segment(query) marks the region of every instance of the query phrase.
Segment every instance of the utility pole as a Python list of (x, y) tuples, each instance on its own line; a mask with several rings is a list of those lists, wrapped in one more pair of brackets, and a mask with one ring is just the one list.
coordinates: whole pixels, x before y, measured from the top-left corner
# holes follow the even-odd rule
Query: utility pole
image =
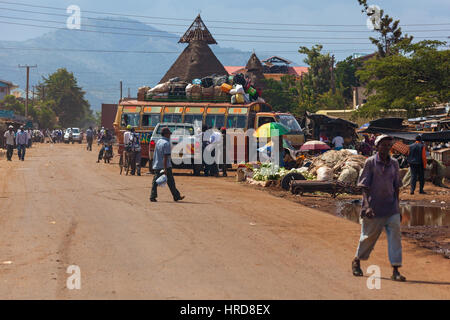
[(122, 100), (123, 94), (123, 85), (121, 80), (120, 82), (120, 102)]
[(331, 60), (331, 83), (332, 93), (335, 94), (336, 90), (335, 84), (334, 71), (334, 67), (335, 57), (336, 56), (332, 55)]
[(130, 88), (128, 88), (128, 98), (131, 98), (130, 93)]
[(34, 106), (35, 91), (35, 87), (33, 84), (32, 89), (32, 106)]
[(26, 96), (25, 113), (25, 117), (29, 116), (28, 115), (28, 109), (29, 91), (29, 72), (30, 68), (37, 68), (37, 65), (32, 66), (26, 65), (23, 66), (19, 65), (17, 66), (20, 68), (26, 68), (27, 70), (27, 75), (26, 92)]

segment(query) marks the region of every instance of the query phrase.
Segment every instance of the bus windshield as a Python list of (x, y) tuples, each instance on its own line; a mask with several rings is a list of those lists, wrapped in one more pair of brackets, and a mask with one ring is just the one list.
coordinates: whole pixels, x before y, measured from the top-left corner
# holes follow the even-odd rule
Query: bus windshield
[(200, 122), (200, 124), (203, 120), (203, 115), (201, 114), (186, 114), (184, 118), (184, 123), (190, 123), (192, 124)]
[(227, 120), (227, 128), (234, 128), (243, 129), (246, 127), (247, 117), (246, 115), (228, 115)]
[(290, 115), (280, 115), (278, 116), (280, 123), (281, 123), (290, 129), (290, 133), (301, 133), (302, 131), (301, 127), (300, 126), (294, 116)]
[(205, 121), (208, 128), (215, 128), (219, 129), (223, 127), (224, 125), (225, 120), (225, 116), (221, 114), (216, 115), (212, 114), (206, 116), (206, 121)]
[(160, 114), (144, 114), (143, 117), (142, 122), (142, 126), (145, 127), (155, 127), (160, 121)]
[(139, 113), (124, 113), (122, 114), (121, 125), (122, 127), (126, 127), (126, 126), (130, 125), (133, 127), (139, 127), (140, 115)]
[(182, 121), (182, 115), (180, 114), (165, 114), (163, 118), (163, 122), (181, 123)]

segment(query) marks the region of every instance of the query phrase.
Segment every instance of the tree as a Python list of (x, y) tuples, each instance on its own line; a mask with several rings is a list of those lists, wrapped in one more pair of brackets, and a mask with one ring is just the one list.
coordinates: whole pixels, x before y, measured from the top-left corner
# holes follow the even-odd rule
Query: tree
[(54, 128), (57, 124), (57, 119), (56, 115), (53, 110), (56, 106), (56, 102), (52, 100), (44, 102), (34, 108), (36, 111), (36, 116), (35, 121), (39, 123), (39, 127), (42, 128)]
[(265, 80), (265, 84), (266, 88), (264, 91), (264, 98), (275, 110), (283, 112), (290, 112), (294, 113), (298, 105), (297, 101), (298, 93), (298, 84), (294, 76), (286, 76), (282, 77), (280, 81), (276, 81), (272, 79)]
[(443, 42), (426, 40), (414, 44), (408, 43), (400, 43), (393, 49), (400, 54), (387, 56), (381, 59), (370, 59), (365, 63), (363, 68), (355, 73), (360, 77), (361, 81), (367, 83), (367, 91), (372, 94), (359, 112), (373, 114), (382, 109), (406, 109), (409, 116), (416, 116), (420, 110), (438, 103), (444, 103), (450, 100), (450, 50), (437, 50), (447, 43)]
[(335, 72), (336, 78), (336, 82), (337, 86), (341, 92), (343, 97), (345, 100), (345, 104), (348, 105), (352, 103), (353, 95), (352, 88), (360, 86), (359, 78), (357, 77), (356, 72), (362, 65), (361, 61), (350, 56), (344, 60), (337, 63)]
[(7, 110), (14, 111), (15, 114), (24, 116), (25, 112), (25, 108), (24, 104), (17, 99), (14, 95), (6, 95), (2, 101), (0, 101), (0, 104), (4, 110)]
[(56, 102), (52, 106), (54, 112), (59, 119), (59, 123), (64, 127), (76, 126), (82, 124), (86, 117), (88, 117), (91, 113), (89, 103), (84, 98), (85, 93), (78, 85), (73, 73), (69, 73), (65, 68), (61, 68), (47, 78), (43, 77), (43, 84), (38, 85), (38, 97), (45, 97), (45, 101), (52, 101)]
[(307, 56), (303, 61), (309, 66), (308, 73), (304, 76), (303, 80), (304, 86), (307, 86), (311, 89), (315, 96), (322, 94), (329, 91), (331, 87), (331, 81), (332, 57), (328, 54), (322, 54), (321, 51), (323, 47), (322, 45), (315, 45), (310, 49), (306, 47), (300, 47), (299, 53), (304, 54)]
[(383, 9), (378, 13), (374, 11), (373, 7), (372, 7), (367, 4), (367, 0), (358, 0), (359, 4), (364, 7), (363, 13), (366, 13), (368, 17), (373, 17), (374, 14), (379, 14), (379, 20), (375, 29), (374, 30), (379, 33), (379, 38), (369, 37), (372, 43), (376, 45), (378, 49), (378, 53), (380, 57), (384, 57), (398, 53), (396, 45), (402, 42), (408, 44), (412, 42), (413, 38), (412, 36), (408, 36), (407, 34), (403, 36), (401, 29), (399, 26), (400, 20), (393, 20), (389, 15), (385, 15)]

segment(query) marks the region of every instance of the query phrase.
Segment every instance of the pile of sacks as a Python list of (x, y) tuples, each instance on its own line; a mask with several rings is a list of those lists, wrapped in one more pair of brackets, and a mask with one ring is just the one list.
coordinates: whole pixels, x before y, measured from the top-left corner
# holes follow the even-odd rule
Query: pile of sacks
[(159, 84), (153, 88), (145, 87), (139, 88), (138, 95), (138, 100), (144, 100), (178, 98), (194, 101), (219, 101), (224, 102), (231, 101), (232, 104), (238, 104), (249, 103), (255, 101), (266, 102), (260, 97), (261, 91), (252, 87), (250, 79), (246, 78), (242, 73), (235, 76), (209, 76), (202, 79), (195, 79), (190, 83), (183, 82), (178, 78), (174, 78), (165, 83)]
[(309, 173), (317, 176), (317, 180), (322, 181), (329, 181), (336, 180), (348, 184), (356, 185), (365, 163), (366, 157), (359, 155), (355, 155), (348, 151), (344, 150), (336, 151), (338, 150), (330, 150), (313, 160), (309, 168)]

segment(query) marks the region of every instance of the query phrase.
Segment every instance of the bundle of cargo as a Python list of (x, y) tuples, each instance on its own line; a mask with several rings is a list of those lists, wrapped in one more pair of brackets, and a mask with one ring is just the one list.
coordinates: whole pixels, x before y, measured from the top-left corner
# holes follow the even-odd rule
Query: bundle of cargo
[(170, 83), (169, 84), (169, 90), (168, 94), (169, 98), (174, 99), (182, 99), (186, 98), (186, 88), (188, 84), (185, 82), (172, 82)]
[(345, 150), (335, 151), (337, 150), (331, 150), (314, 159), (309, 167), (309, 171), (310, 173), (318, 176), (318, 180), (328, 181), (333, 179), (343, 183), (355, 185), (366, 160), (366, 157), (361, 155), (357, 155)]
[(194, 79), (191, 84), (181, 81), (178, 77), (170, 79), (168, 82), (160, 84), (151, 89), (147, 87), (138, 93), (138, 97), (142, 98), (143, 94), (146, 100), (168, 99), (186, 99), (192, 101), (215, 101), (226, 102), (231, 100), (231, 104), (239, 104), (248, 103), (254, 101), (258, 101), (265, 102), (260, 97), (261, 91), (252, 87), (250, 79), (241, 74), (233, 76), (222, 75), (222, 76), (213, 75), (205, 77), (201, 79)]
[(148, 90), (146, 95), (145, 98), (148, 99), (166, 99), (168, 98), (169, 90), (169, 82), (165, 83), (159, 84), (153, 88)]
[(145, 99), (146, 94), (151, 88), (147, 86), (143, 86), (145, 87), (141, 87), (138, 89), (138, 93), (137, 97), (139, 101), (144, 101)]

